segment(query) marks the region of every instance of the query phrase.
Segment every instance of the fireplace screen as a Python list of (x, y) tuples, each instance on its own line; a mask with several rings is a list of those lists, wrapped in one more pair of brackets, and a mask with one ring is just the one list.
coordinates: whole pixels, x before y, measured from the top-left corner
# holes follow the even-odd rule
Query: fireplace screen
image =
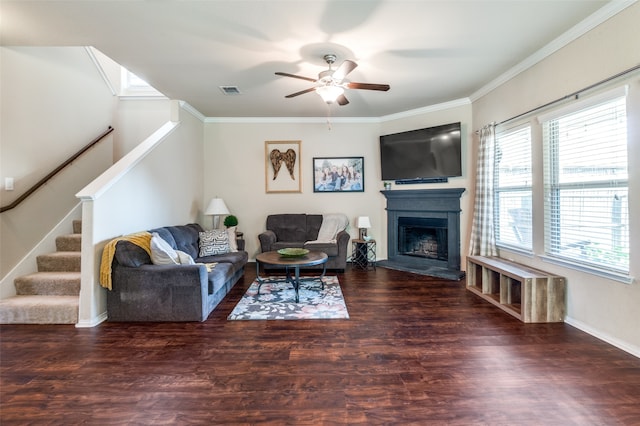
[(447, 261), (448, 259), (448, 239), (447, 220), (434, 218), (408, 218), (400, 217), (398, 220), (398, 254)]

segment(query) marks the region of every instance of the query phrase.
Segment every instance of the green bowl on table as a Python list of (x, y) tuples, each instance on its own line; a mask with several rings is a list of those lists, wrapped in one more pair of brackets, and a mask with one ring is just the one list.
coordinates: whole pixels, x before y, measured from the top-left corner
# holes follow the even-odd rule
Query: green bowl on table
[(283, 257), (287, 257), (291, 258), (300, 257), (304, 256), (309, 253), (309, 249), (297, 248), (283, 248), (276, 251)]

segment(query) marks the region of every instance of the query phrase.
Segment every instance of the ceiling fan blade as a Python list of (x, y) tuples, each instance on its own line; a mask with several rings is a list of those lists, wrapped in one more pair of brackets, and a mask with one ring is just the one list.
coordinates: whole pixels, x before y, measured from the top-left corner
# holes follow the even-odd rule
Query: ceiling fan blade
[(342, 106), (349, 104), (349, 102), (347, 98), (342, 93), (336, 100), (337, 103)]
[(315, 91), (316, 88), (314, 87), (307, 89), (297, 92), (290, 94), (285, 96), (285, 98), (290, 98), (298, 96), (312, 91)]
[(351, 60), (345, 60), (334, 72), (332, 76), (336, 80), (340, 81), (343, 79), (352, 71), (359, 65)]
[(316, 79), (305, 77), (287, 73), (281, 72), (275, 72), (276, 75), (301, 79), (313, 82), (316, 82)]
[(391, 87), (387, 84), (377, 84), (361, 83), (351, 82), (346, 85), (350, 89), (362, 89), (367, 90), (388, 91)]

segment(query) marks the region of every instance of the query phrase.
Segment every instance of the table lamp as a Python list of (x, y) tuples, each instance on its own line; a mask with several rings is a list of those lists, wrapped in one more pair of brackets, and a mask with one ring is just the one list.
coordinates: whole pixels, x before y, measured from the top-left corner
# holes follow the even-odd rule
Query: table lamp
[(225, 203), (221, 198), (216, 197), (211, 200), (205, 212), (206, 215), (213, 215), (213, 228), (217, 229), (219, 226), (220, 215), (226, 215), (231, 214)]
[(366, 239), (367, 235), (367, 228), (371, 228), (371, 224), (370, 219), (368, 216), (361, 216), (357, 218), (357, 226), (359, 229), (359, 239), (364, 240)]

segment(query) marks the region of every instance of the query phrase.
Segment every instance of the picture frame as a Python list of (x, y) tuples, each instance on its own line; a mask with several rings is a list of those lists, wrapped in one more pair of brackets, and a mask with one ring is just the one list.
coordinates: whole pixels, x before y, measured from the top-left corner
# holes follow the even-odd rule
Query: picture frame
[(302, 193), (301, 170), (301, 141), (265, 141), (265, 189), (266, 193)]
[(313, 176), (314, 192), (364, 192), (364, 157), (313, 157)]

